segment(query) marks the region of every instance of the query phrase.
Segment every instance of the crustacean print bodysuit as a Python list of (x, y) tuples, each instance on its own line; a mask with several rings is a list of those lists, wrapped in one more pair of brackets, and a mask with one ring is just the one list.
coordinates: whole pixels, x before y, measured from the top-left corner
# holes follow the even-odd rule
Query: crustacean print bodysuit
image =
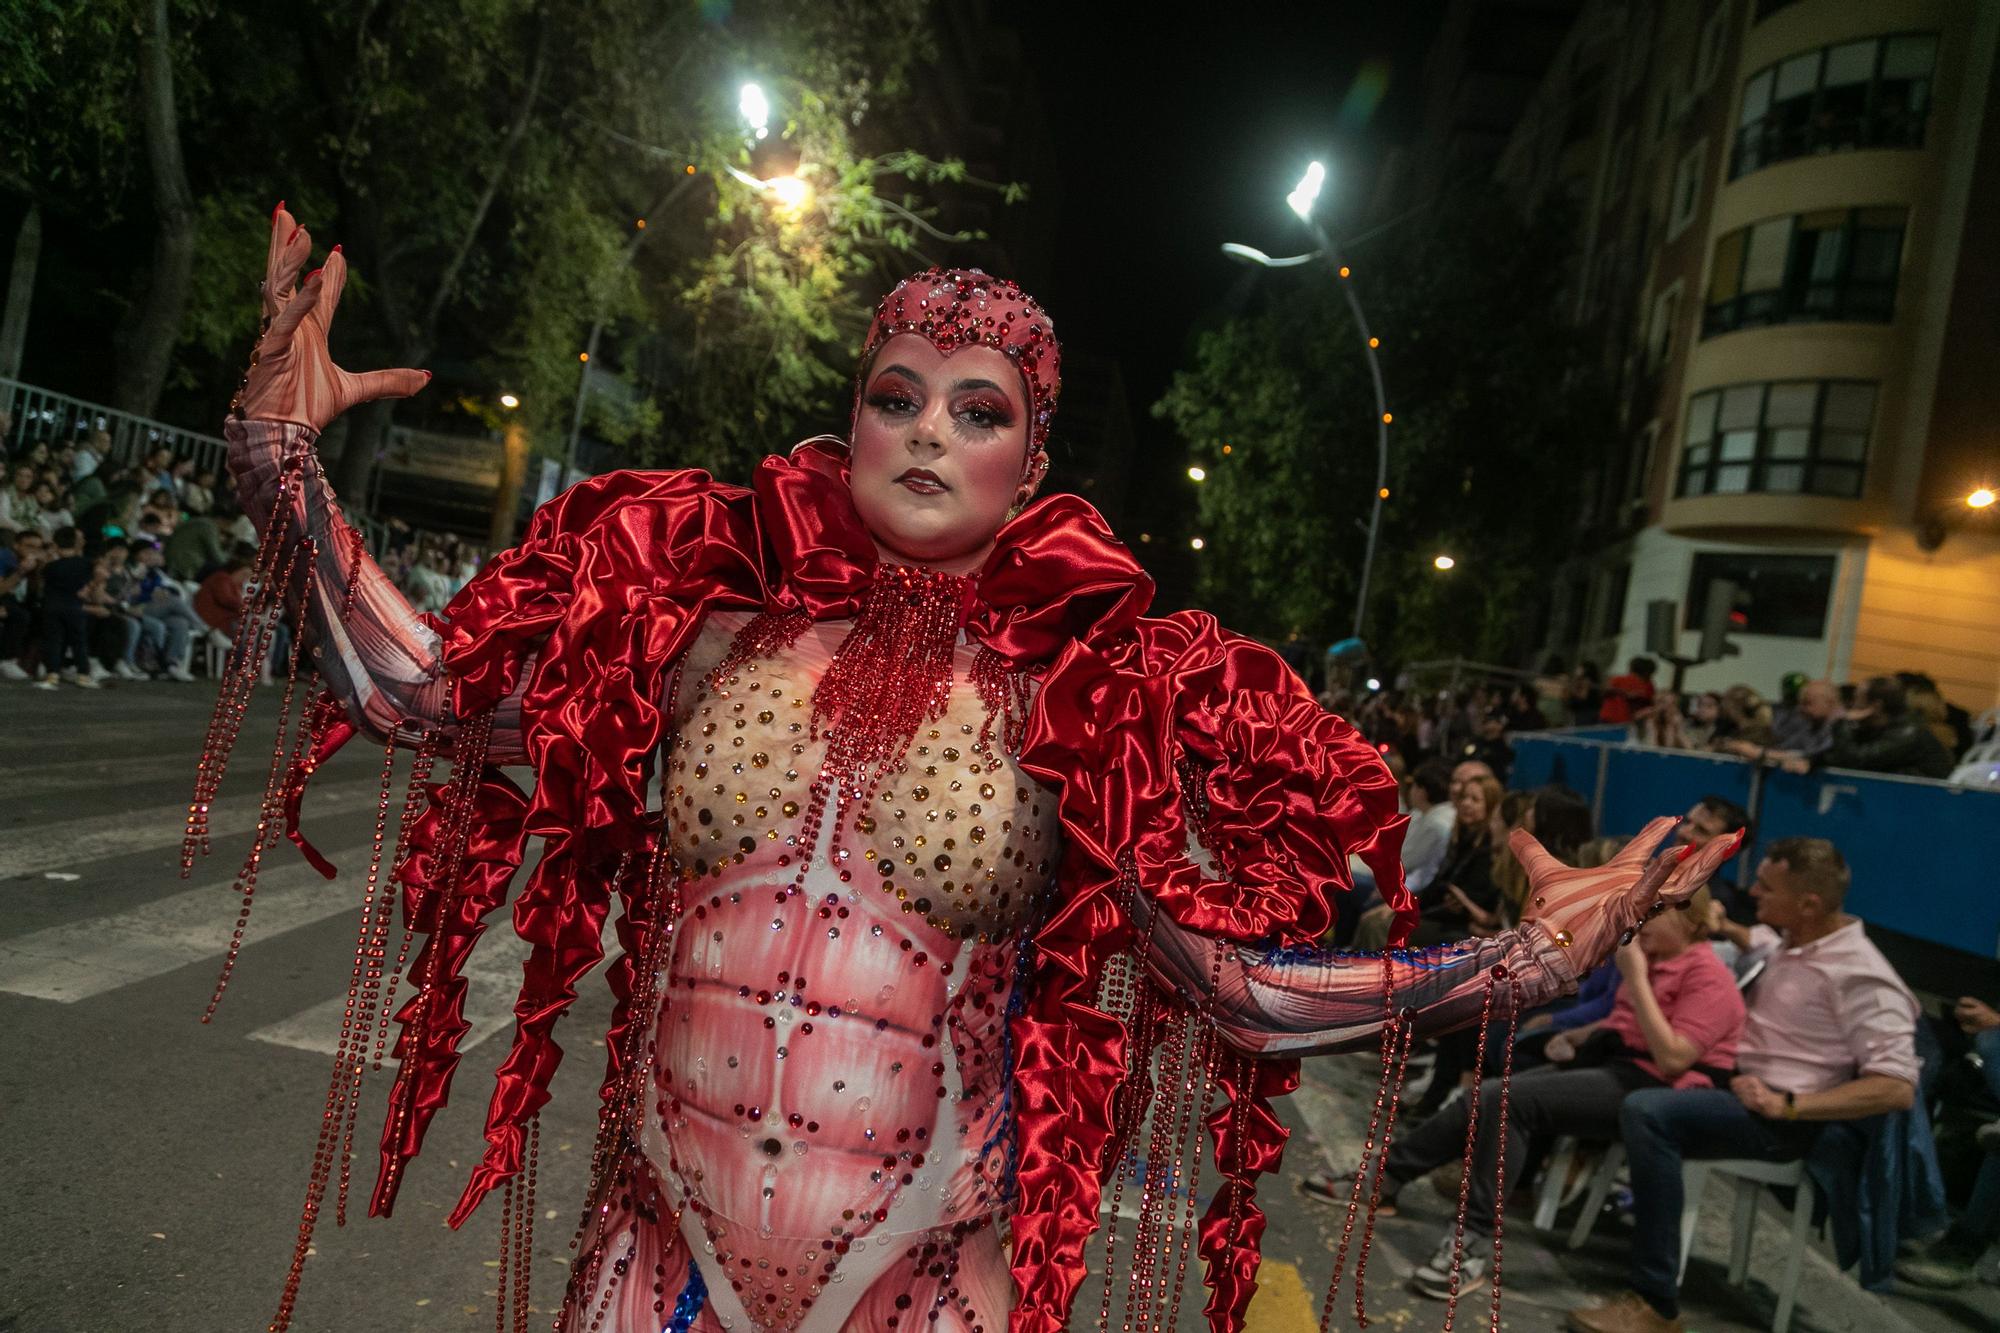
[[(592, 1221), (560, 1327), (627, 1333), (671, 1329), (877, 1333), (884, 1329), (1003, 1330), (1015, 1298), (1004, 1245), (1014, 1147), (1009, 1031), (1027, 974), (1021, 950), (1049, 906), (1060, 855), (1057, 803), (997, 741), (981, 744), (992, 718), (969, 681), (978, 644), (961, 634), (949, 700), (867, 801), (829, 807), (822, 829), (807, 823), (824, 744), (811, 727), (813, 693), (853, 622), (817, 621), (777, 652), (745, 659), (731, 650), (752, 611), (712, 613), (676, 668), (657, 794), (681, 891), (679, 924), (660, 980), (645, 1099), (616, 1185)], [(288, 494), (296, 530), (314, 537), (318, 571), (304, 616), (320, 675), (364, 733), (386, 739), (450, 723), (437, 634), (350, 539), (315, 464)], [(1244, 1053), (1292, 1055), (1373, 1045), (1382, 1029), (1385, 960), (1375, 955), (1259, 955), (1180, 930), (1163, 915), (1148, 934), (1151, 972), (1168, 992), (1202, 997), (1217, 1031)], [(1393, 959), (1397, 1001), (1420, 1027), (1442, 1030), (1478, 1017), (1483, 977), (1504, 961), (1523, 1005), (1574, 987), (1570, 964), (1536, 931)], [(312, 432), (275, 422), (231, 421), (231, 468), (248, 512), (260, 524), (271, 511), (282, 459), (311, 446)], [(495, 710), (489, 763), (523, 762), (517, 697)]]

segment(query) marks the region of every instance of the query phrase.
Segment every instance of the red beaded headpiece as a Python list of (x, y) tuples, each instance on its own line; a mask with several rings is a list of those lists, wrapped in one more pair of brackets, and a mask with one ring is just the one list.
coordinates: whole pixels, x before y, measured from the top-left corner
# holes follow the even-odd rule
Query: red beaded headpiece
[(1029, 402), (1030, 446), (1027, 472), (1030, 482), (1038, 482), (1048, 465), (1047, 439), (1060, 388), (1060, 348), (1048, 313), (1015, 282), (993, 277), (980, 270), (932, 267), (899, 282), (879, 303), (862, 349), (854, 412), (858, 419), (864, 380), (875, 352), (891, 337), (905, 333), (919, 334), (945, 355), (965, 347), (977, 345), (993, 347), (1013, 361), (1022, 375)]

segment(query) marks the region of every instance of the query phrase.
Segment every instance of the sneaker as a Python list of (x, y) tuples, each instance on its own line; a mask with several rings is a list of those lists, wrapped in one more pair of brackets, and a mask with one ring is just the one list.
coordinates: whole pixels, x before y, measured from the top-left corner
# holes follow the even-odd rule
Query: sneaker
[(1974, 1263), (1934, 1252), (1930, 1255), (1900, 1259), (1895, 1263), (1894, 1272), (1899, 1279), (1922, 1287), (1938, 1289), (1953, 1289), (1969, 1285), (1977, 1275)]
[(9, 660), (0, 660), (0, 679), (15, 681), (27, 681), (31, 679), (30, 674), (16, 662)]
[(1684, 1323), (1678, 1316), (1670, 1319), (1659, 1314), (1645, 1299), (1634, 1292), (1627, 1291), (1603, 1305), (1568, 1311), (1565, 1327), (1573, 1333), (1683, 1333)]
[(111, 673), (106, 670), (99, 662), (92, 660), (88, 666), (88, 677), (94, 682), (100, 682), (110, 677)]
[(80, 674), (73, 669), (61, 672), (61, 683), (87, 689), (96, 689), (100, 688), (98, 680), (92, 676)]
[(135, 681), (148, 679), (146, 675), (130, 662), (121, 659), (114, 663), (113, 672), (119, 679)]
[[(1446, 1299), (1450, 1297), (1455, 1244), (1452, 1236), (1447, 1235), (1432, 1256), (1412, 1274), (1412, 1286), (1420, 1294), (1436, 1299)], [(1464, 1236), (1458, 1267), (1458, 1293), (1462, 1296), (1485, 1282), (1491, 1268), (1492, 1246), (1491, 1238), (1469, 1231)]]
[(164, 674), (165, 678), (174, 681), (184, 683), (193, 683), (198, 679), (189, 672), (184, 664), (177, 663), (169, 667)]
[(59, 688), (56, 678), (44, 675), (31, 681), (31, 687), (42, 690), (54, 691)]

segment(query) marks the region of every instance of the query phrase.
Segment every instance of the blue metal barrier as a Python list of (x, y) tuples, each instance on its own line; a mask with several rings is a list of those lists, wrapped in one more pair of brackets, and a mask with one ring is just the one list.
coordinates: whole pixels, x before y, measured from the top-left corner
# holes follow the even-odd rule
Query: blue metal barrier
[(1943, 782), (1830, 769), (1800, 778), (1729, 756), (1621, 744), (1590, 731), (1517, 734), (1510, 784), (1520, 790), (1560, 781), (1589, 799), (1601, 833), (1630, 836), (1652, 816), (1681, 813), (1703, 795), (1722, 795), (1750, 811), (1756, 837), (1726, 876), (1747, 887), (1763, 846), (1793, 835), (1832, 840), (1849, 863), (1853, 880), (1846, 907), (1868, 922), (1988, 959), (2000, 953), (2000, 791), (1952, 786)]

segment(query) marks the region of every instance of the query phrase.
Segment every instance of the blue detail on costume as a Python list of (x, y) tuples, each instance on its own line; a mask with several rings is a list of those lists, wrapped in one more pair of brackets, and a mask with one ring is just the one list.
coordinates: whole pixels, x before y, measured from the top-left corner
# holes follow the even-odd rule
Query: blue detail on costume
[(1422, 970), (1444, 970), (1458, 962), (1471, 948), (1463, 941), (1417, 948), (1396, 948), (1383, 951), (1322, 948), (1316, 945), (1262, 946), (1260, 962), (1267, 965), (1282, 966), (1299, 964), (1360, 963), (1380, 963), (1384, 951), (1398, 963)]
[(1016, 1055), (1013, 1038), (1013, 1021), (1025, 1008), (1031, 968), (1032, 943), (1025, 934), (1016, 945), (1013, 974), (1001, 1025), (1001, 1097), (991, 1130), (978, 1151), (982, 1162), (996, 1146), (1004, 1151), (1001, 1185), (1001, 1200), (1010, 1209), (1018, 1200), (1018, 1143), (1014, 1122), (1013, 1077)]
[(688, 1281), (679, 1295), (662, 1333), (688, 1333), (706, 1301), (707, 1293), (705, 1283), (698, 1266), (690, 1259)]

